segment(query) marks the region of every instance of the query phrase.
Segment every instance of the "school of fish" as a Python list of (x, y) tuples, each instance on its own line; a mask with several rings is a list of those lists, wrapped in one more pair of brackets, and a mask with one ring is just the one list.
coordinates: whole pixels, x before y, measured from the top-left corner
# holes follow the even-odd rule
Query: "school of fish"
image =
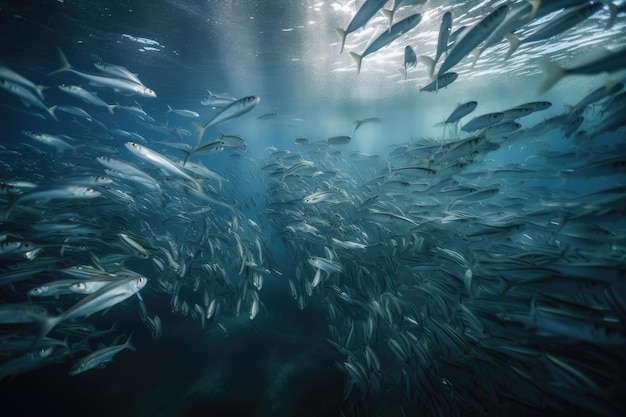
[[(156, 100), (158, 89), (145, 86), (138, 75), (121, 65), (95, 62), (95, 72), (70, 65), (74, 52), (58, 50), (60, 67), (31, 82), (6, 64), (0, 65), (1, 99), (16, 111), (33, 112), (51, 125), (49, 131), (34, 131), (24, 125), (21, 136), (0, 146), (0, 380), (57, 363), (66, 363), (70, 377), (100, 367), (125, 350), (136, 351), (130, 339), (134, 328), (98, 329), (91, 318), (112, 308), (120, 314), (137, 315), (155, 340), (163, 333), (160, 316), (149, 311), (153, 292), (168, 294), (172, 313), (198, 322), (201, 329), (213, 327), (228, 335), (224, 316), (247, 316), (251, 321), (264, 314), (263, 287), (267, 279), (285, 286), (297, 308), (323, 308), (328, 322), (326, 335), (319, 335), (336, 354), (336, 367), (346, 378), (342, 411), (345, 416), (562, 415), (620, 416), (626, 411), (620, 395), (626, 388), (626, 103), (623, 77), (602, 85), (552, 117), (535, 118), (556, 108), (538, 93), (536, 101), (516, 102), (495, 111), (481, 112), (482, 97), (449, 106), (449, 114), (441, 114), (441, 138), (405, 138), (382, 154), (354, 151), (361, 131), (385, 122), (376, 116), (358, 121), (351, 136), (340, 133), (323, 141), (300, 137), (287, 149), (271, 145), (260, 158), (249, 158), (244, 137), (220, 133), (213, 139), (205, 139), (215, 126), (246, 119), (262, 100), (257, 96), (236, 97), (209, 92), (199, 105), (215, 108), (211, 118), (194, 124), (196, 131), (159, 124), (159, 115), (148, 115), (134, 100)], [(434, 93), (471, 77), (458, 63), (490, 54), (489, 47), (509, 42), (506, 58), (522, 54), (527, 44), (547, 42), (600, 12), (608, 17), (598, 24), (615, 25), (624, 19), (624, 6), (606, 2), (543, 0), (499, 2), (459, 31), (454, 9), (436, 17), (441, 23), (436, 49), (420, 55), (398, 39), (419, 28), (430, 2), (395, 0), (391, 9), (383, 9), (387, 1), (364, 0), (340, 34), (341, 52), (349, 39), (381, 11), (388, 26), (362, 53), (352, 52), (357, 74), (367, 67), (367, 57), (386, 47), (404, 50), (403, 77), (421, 63), (433, 82), (420, 90)], [(618, 74), (626, 68), (626, 47), (582, 64), (562, 67), (547, 58), (541, 63), (546, 77), (538, 92), (548, 91), (564, 77), (579, 74)], [(112, 126), (111, 120), (123, 118), (166, 139), (158, 140)], [(501, 163), (490, 157), (509, 148), (527, 155), (521, 163)], [(235, 169), (218, 172), (206, 162), (224, 155), (232, 156)], [(56, 83), (69, 102), (47, 103), (45, 87)], [(168, 116), (201, 120), (199, 112), (167, 105)], [(95, 95), (95, 88), (119, 93), (119, 102), (109, 103)], [(279, 242), (295, 266), (277, 263), (275, 240)], [(241, 195), (245, 181), (255, 178), (264, 186)], [(89, 347), (111, 332), (117, 336), (109, 346)], [(403, 7), (412, 13), (396, 23), (393, 16)], [(551, 148), (543, 140), (552, 134), (563, 138)], [(62, 123), (74, 124), (67, 134), (57, 133)], [(271, 123), (275, 113), (259, 118)]]

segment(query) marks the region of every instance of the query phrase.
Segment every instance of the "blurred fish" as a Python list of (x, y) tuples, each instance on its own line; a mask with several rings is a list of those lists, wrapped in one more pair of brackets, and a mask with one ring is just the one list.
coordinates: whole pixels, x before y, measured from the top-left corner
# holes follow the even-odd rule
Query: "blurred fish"
[(540, 88), (540, 92), (544, 93), (557, 83), (562, 78), (567, 75), (577, 74), (586, 75), (608, 72), (610, 73), (616, 71), (626, 68), (626, 48), (607, 54), (588, 63), (569, 68), (563, 68), (557, 64), (549, 61), (542, 61), (541, 66), (545, 74), (546, 78)]
[(412, 47), (407, 45), (405, 48), (404, 59), (404, 64), (400, 71), (403, 75), (406, 81), (408, 74), (408, 69), (416, 66), (417, 62), (417, 57)]
[(97, 367), (101, 367), (105, 364), (113, 360), (113, 357), (124, 349), (128, 348), (130, 350), (137, 351), (131, 342), (132, 333), (131, 333), (125, 343), (118, 345), (111, 346), (101, 349), (86, 356), (77, 361), (68, 372), (68, 375), (74, 376)]
[(507, 60), (517, 50), (522, 43), (530, 43), (535, 42), (549, 38), (567, 30), (575, 26), (603, 8), (603, 3), (599, 2), (591, 2), (593, 3), (584, 4), (580, 6), (565, 10), (539, 27), (530, 35), (520, 40), (512, 34), (506, 34), (505, 37), (509, 41), (510, 45), (509, 49), (506, 54)]

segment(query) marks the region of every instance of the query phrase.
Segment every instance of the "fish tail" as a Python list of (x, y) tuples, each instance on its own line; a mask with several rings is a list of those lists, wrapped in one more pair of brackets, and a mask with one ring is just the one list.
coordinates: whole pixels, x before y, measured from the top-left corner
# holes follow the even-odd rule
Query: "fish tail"
[(54, 317), (48, 316), (37, 316), (33, 318), (40, 324), (39, 332), (36, 338), (34, 339), (33, 346), (36, 346), (56, 325), (62, 321), (63, 317), (62, 315)]
[(172, 111), (172, 109), (170, 105), (168, 103), (167, 106), (168, 110), (167, 111), (168, 113)]
[(399, 70), (401, 74), (402, 74), (404, 79), (406, 80), (407, 78), (408, 73), (405, 67), (400, 67)]
[(201, 141), (203, 137), (205, 130), (206, 130), (206, 126), (199, 123), (193, 122), (192, 123), (199, 133), (198, 136), (198, 141), (197, 146), (200, 146)]
[(479, 58), (482, 53), (482, 48), (475, 48), (470, 54), (472, 55), (473, 59), (472, 65), (471, 66), (470, 71), (473, 70), (473, 69), (477, 62)]
[(609, 6), (610, 16), (608, 21), (607, 22), (606, 29), (609, 29), (612, 25), (616, 17), (618, 12), (618, 8), (617, 7), (613, 2), (609, 2)]
[(131, 339), (133, 332), (131, 332), (127, 340), (124, 345), (125, 345), (125, 347), (133, 351), (134, 352), (136, 352), (136, 349), (134, 345), (132, 344)]
[(343, 52), (346, 38), (346, 31), (340, 28), (335, 29), (341, 38), (341, 40), (340, 55)]
[(182, 150), (186, 155), (183, 161), (182, 167), (183, 166), (184, 167), (188, 159), (191, 155), (193, 152), (194, 151), (189, 152), (185, 150)]
[(568, 105), (564, 105), (566, 111), (568, 115), (570, 115), (574, 112), (575, 108), (574, 106)]
[(56, 105), (54, 105), (48, 108), (48, 112), (52, 117), (54, 120), (58, 121), (58, 120), (56, 116), (55, 112), (58, 106)]
[(36, 87), (36, 91), (39, 97), (43, 100), (44, 100), (43, 92), (44, 90), (49, 88), (49, 87), (41, 85), (37, 85)]
[(506, 54), (505, 59), (509, 59), (513, 53), (517, 50), (521, 43), (521, 42), (514, 34), (510, 33), (507, 33), (503, 36), (509, 41), (510, 45), (509, 49)]
[(542, 3), (542, 0), (526, 0), (532, 5), (532, 9), (530, 13), (530, 19), (533, 19), (536, 15), (538, 10)]
[(114, 109), (118, 108), (120, 106), (117, 104), (113, 104), (115, 105), (107, 105), (107, 107), (108, 111), (112, 114), (114, 114)]
[(435, 65), (435, 61), (431, 58), (427, 56), (420, 56), (419, 59), (422, 64), (426, 66), (428, 74), (432, 80), (433, 76)]
[(355, 61), (357, 65), (357, 74), (360, 74), (362, 59), (363, 57), (357, 53), (351, 52), (350, 54)]
[(565, 74), (565, 70), (558, 65), (552, 62), (546, 60), (546, 61), (541, 62), (541, 66), (546, 76), (546, 79), (542, 85), (540, 91), (541, 93), (545, 93), (561, 79)]
[(446, 125), (445, 121), (444, 121), (437, 123), (432, 126), (434, 127), (444, 127), (444, 129)]
[(196, 187), (200, 193), (204, 194), (204, 189), (203, 191), (202, 185), (203, 183), (201, 179), (196, 179), (195, 178), (194, 183), (196, 186)]
[(59, 59), (61, 63), (61, 67), (56, 70), (49, 73), (47, 74), (50, 75), (56, 74), (58, 73), (68, 71), (72, 69), (71, 65), (65, 55), (60, 48), (57, 48), (58, 53), (59, 55)]
[(389, 30), (390, 33), (392, 25), (393, 22), (394, 12), (393, 10), (385, 9), (381, 9), (382, 14), (387, 18), (387, 19)]

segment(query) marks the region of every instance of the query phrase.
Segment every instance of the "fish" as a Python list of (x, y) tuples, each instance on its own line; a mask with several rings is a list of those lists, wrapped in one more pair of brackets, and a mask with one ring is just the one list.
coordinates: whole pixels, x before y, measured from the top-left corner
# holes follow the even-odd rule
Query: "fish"
[(404, 64), (400, 71), (406, 81), (408, 74), (408, 69), (416, 66), (417, 62), (417, 57), (413, 48), (407, 45), (405, 48), (404, 59)]
[(260, 98), (256, 96), (248, 96), (239, 99), (226, 106), (205, 124), (203, 125), (195, 123), (194, 124), (199, 133), (198, 138), (198, 145), (199, 145), (206, 129), (213, 126), (223, 123), (238, 117), (252, 110), (260, 102)]
[(57, 87), (62, 91), (65, 92), (87, 103), (95, 106), (104, 107), (112, 114), (114, 113), (114, 109), (118, 107), (117, 105), (110, 105), (96, 95), (87, 91), (81, 87), (73, 85), (62, 84)]
[(18, 83), (16, 83), (6, 79), (0, 79), (0, 88), (16, 96), (28, 107), (32, 106), (47, 113), (55, 120), (57, 120), (56, 116), (54, 113), (55, 106), (47, 107), (41, 99), (30, 89)]
[(47, 87), (39, 85), (36, 85), (31, 81), (16, 72), (5, 66), (0, 64), (0, 79), (7, 80), (13, 83), (19, 84), (29, 89), (37, 94), (38, 98), (42, 101), (44, 100), (43, 92)]
[(377, 117), (373, 117), (364, 119), (360, 120), (357, 120), (354, 122), (355, 126), (354, 128), (353, 135), (357, 133), (355, 132), (361, 127), (370, 124), (376, 124), (381, 122), (381, 119)]
[(110, 346), (99, 350), (98, 350), (76, 361), (67, 374), (73, 376), (80, 374), (97, 367), (100, 367), (113, 360), (113, 357), (125, 349), (136, 351), (136, 349), (131, 342), (132, 332), (124, 344)]
[(205, 106), (210, 106), (216, 108), (222, 108), (227, 106), (231, 104), (236, 101), (236, 98), (228, 95), (222, 96), (213, 93), (208, 89), (209, 96), (201, 100), (201, 104)]
[(327, 139), (326, 142), (330, 145), (344, 145), (350, 142), (352, 138), (349, 136), (344, 136), (335, 136)]
[(444, 124), (448, 124), (455, 123), (462, 118), (471, 113), (475, 110), (478, 104), (477, 102), (472, 100), (462, 104), (459, 104), (452, 113), (448, 116), (444, 122)]
[(357, 65), (357, 73), (360, 73), (362, 61), (363, 58), (368, 55), (379, 50), (392, 42), (418, 25), (422, 17), (420, 13), (412, 15), (393, 25), (388, 32), (384, 32), (369, 45), (361, 55), (352, 52), (350, 53)]
[(48, 313), (44, 307), (31, 303), (16, 303), (10, 304), (6, 303), (0, 306), (0, 323), (6, 324), (23, 323), (31, 323), (36, 321)]
[(306, 204), (315, 204), (324, 201), (334, 200), (334, 193), (325, 191), (319, 191), (314, 193), (313, 193), (305, 197), (304, 196), (303, 202)]
[(138, 76), (122, 66), (117, 65), (103, 62), (101, 60), (92, 64), (99, 70), (113, 77), (125, 79), (129, 81), (133, 82), (137, 84), (143, 84), (138, 77)]
[(343, 51), (347, 35), (363, 27), (376, 13), (379, 9), (380, 10), (388, 0), (365, 0), (365, 1), (351, 20), (346, 29), (337, 28), (337, 32), (341, 38), (340, 55)]
[(509, 10), (509, 5), (503, 4), (498, 7), (473, 26), (465, 31), (455, 42), (453, 47), (448, 53), (446, 58), (440, 67), (437, 74), (444, 74), (456, 65), (472, 51), (477, 46), (491, 34), (504, 19)]
[(161, 154), (151, 149), (133, 142), (126, 142), (124, 145), (131, 153), (144, 160), (171, 174), (187, 180), (193, 184), (201, 194), (202, 190), (201, 184), (185, 172), (184, 172), (182, 168)]
[(48, 202), (52, 200), (78, 200), (93, 199), (102, 195), (102, 193), (92, 187), (68, 184), (70, 185), (65, 185), (36, 188), (32, 191), (24, 193), (11, 202), (4, 214), (4, 218), (8, 219), (16, 206), (20, 206), (27, 202), (32, 202), (36, 201), (43, 202)]
[(572, 106), (566, 106), (566, 111), (571, 115), (578, 115), (583, 113), (588, 106), (604, 98), (614, 95), (621, 91), (624, 87), (624, 82), (609, 82), (604, 85), (596, 89), (591, 92), (586, 96), (579, 101), (576, 105)]
[(57, 363), (64, 361), (66, 357), (70, 355), (70, 350), (53, 346), (48, 346), (37, 349), (34, 349), (22, 355), (5, 362), (0, 365), (0, 380), (1, 380), (10, 375), (15, 375), (41, 368), (47, 365)]
[(506, 59), (509, 59), (522, 43), (532, 43), (552, 37), (571, 28), (584, 21), (603, 8), (603, 3), (599, 2), (593, 2), (565, 10), (539, 27), (531, 34), (521, 40), (510, 33), (504, 35), (511, 45), (505, 56)]
[(58, 299), (60, 295), (68, 294), (72, 294), (73, 292), (70, 288), (70, 286), (79, 282), (81, 282), (75, 278), (70, 280), (56, 280), (33, 288), (28, 291), (27, 294), (32, 297), (48, 297), (52, 296)]
[(481, 115), (474, 118), (464, 125), (462, 126), (461, 130), (466, 132), (470, 132), (482, 129), (496, 124), (501, 122), (504, 118), (504, 113), (500, 112), (490, 113)]
[(564, 76), (577, 74), (578, 75), (589, 75), (606, 72), (611, 73), (626, 68), (626, 47), (613, 52), (606, 54), (587, 63), (572, 67), (566, 68), (547, 60), (542, 61), (540, 65), (544, 72), (546, 78), (540, 88), (540, 93), (545, 93), (561, 80)]
[(147, 250), (141, 245), (136, 241), (126, 234), (124, 233), (118, 233), (118, 235), (124, 244), (131, 249), (132, 252), (137, 256), (142, 259), (148, 259), (150, 256)]
[(183, 109), (172, 109), (171, 106), (167, 105), (168, 109), (167, 112), (170, 113), (170, 112), (186, 118), (196, 118), (200, 117), (199, 113), (196, 112), (191, 110)]
[(22, 131), (22, 134), (41, 143), (54, 147), (58, 151), (56, 152), (62, 153), (66, 151), (70, 151), (74, 152), (76, 149), (75, 147), (64, 140), (56, 136), (50, 134), (39, 132), (26, 131)]
[(452, 72), (448, 72), (448, 73), (438, 76), (436, 80), (425, 86), (420, 88), (420, 92), (424, 91), (429, 92), (434, 91), (438, 91), (438, 89), (446, 87), (454, 82), (458, 77), (458, 73)]
[(103, 287), (97, 291), (87, 296), (64, 312), (57, 316), (40, 316), (36, 319), (39, 322), (40, 328), (37, 340), (41, 340), (44, 337), (61, 322), (81, 317), (88, 317), (97, 312), (111, 307), (125, 300), (140, 291), (147, 284), (147, 278), (140, 276), (131, 276), (126, 278), (114, 281)]
[(157, 96), (155, 92), (142, 84), (131, 81), (127, 79), (88, 73), (77, 70), (72, 67), (65, 55), (60, 49), (57, 49), (60, 61), (61, 61), (61, 67), (49, 73), (48, 75), (52, 75), (64, 72), (71, 72), (89, 81), (92, 85), (111, 88), (117, 91), (144, 96), (142, 97), (156, 98)]

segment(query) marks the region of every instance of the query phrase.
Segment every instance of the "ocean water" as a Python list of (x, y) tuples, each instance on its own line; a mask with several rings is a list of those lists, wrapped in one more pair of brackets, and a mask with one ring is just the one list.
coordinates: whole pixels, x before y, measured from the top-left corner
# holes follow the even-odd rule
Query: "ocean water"
[[(624, 90), (626, 31), (625, 2), (606, 4), (575, 26), (538, 42), (524, 43), (506, 60), (509, 42), (500, 36), (474, 63), (470, 55), (451, 68), (459, 78), (434, 92), (419, 91), (432, 81), (420, 60), (403, 75), (405, 47), (412, 46), (417, 56), (435, 57), (443, 13), (452, 12), (452, 29), (471, 27), (505, 3), (512, 11), (530, 4), (524, 1), (424, 1), (397, 9), (393, 23), (420, 12), (419, 25), (363, 59), (360, 73), (349, 52), (361, 53), (388, 28), (387, 17), (378, 10), (364, 26), (347, 35), (343, 54), (337, 28), (347, 28), (364, 1), (83, 1), (0, 2), (1, 53), (0, 132), (0, 405), (4, 416), (62, 415), (69, 416), (370, 416), (623, 415), (626, 410), (626, 267)], [(33, 289), (63, 280), (91, 281), (66, 272), (77, 266), (96, 268), (100, 279), (129, 279), (131, 272), (148, 278), (140, 292), (89, 314), (69, 315), (88, 296), (69, 291), (57, 297), (32, 295)], [(102, 77), (120, 78), (95, 67), (102, 62), (124, 67), (156, 94), (156, 98), (102, 85)], [(202, 104), (212, 94), (232, 101), (252, 95), (260, 99), (256, 107), (199, 133), (223, 108)], [(465, 132), (460, 129), (474, 117), (516, 108), (528, 110), (514, 118), (519, 127)], [(122, 349), (110, 363), (69, 377), (71, 366), (95, 351), (124, 342), (130, 336), (136, 351)], [(521, 40), (566, 14), (559, 7), (512, 29)], [(65, 187), (80, 185), (89, 176), (106, 176), (110, 182), (86, 185), (95, 198), (68, 197)], [(62, 91), (61, 86), (80, 86), (111, 106), (110, 110)], [(441, 125), (458, 105), (476, 100), (477, 108), (456, 124)], [(544, 89), (549, 61), (572, 70), (553, 86)], [(144, 172), (138, 176), (104, 165), (101, 156), (128, 163)], [(613, 53), (612, 64), (578, 75), (575, 69)], [(50, 349), (40, 330), (51, 316), (64, 318), (45, 335), (59, 343)], [(159, 153), (166, 163), (132, 153), (130, 142)], [(34, 89), (11, 78), (12, 72), (43, 88), (41, 102)], [(63, 141), (50, 146), (27, 132), (45, 133)], [(18, 318), (11, 306), (46, 309)], [(37, 191), (63, 191), (63, 196), (36, 196)], [(191, 168), (190, 162), (211, 169), (210, 175)], [(212, 152), (197, 147), (217, 140)], [(62, 54), (72, 66), (61, 72)], [(436, 68), (454, 52), (453, 43)], [(596, 99), (580, 105), (596, 89)], [(536, 101), (550, 104), (530, 109)]]

